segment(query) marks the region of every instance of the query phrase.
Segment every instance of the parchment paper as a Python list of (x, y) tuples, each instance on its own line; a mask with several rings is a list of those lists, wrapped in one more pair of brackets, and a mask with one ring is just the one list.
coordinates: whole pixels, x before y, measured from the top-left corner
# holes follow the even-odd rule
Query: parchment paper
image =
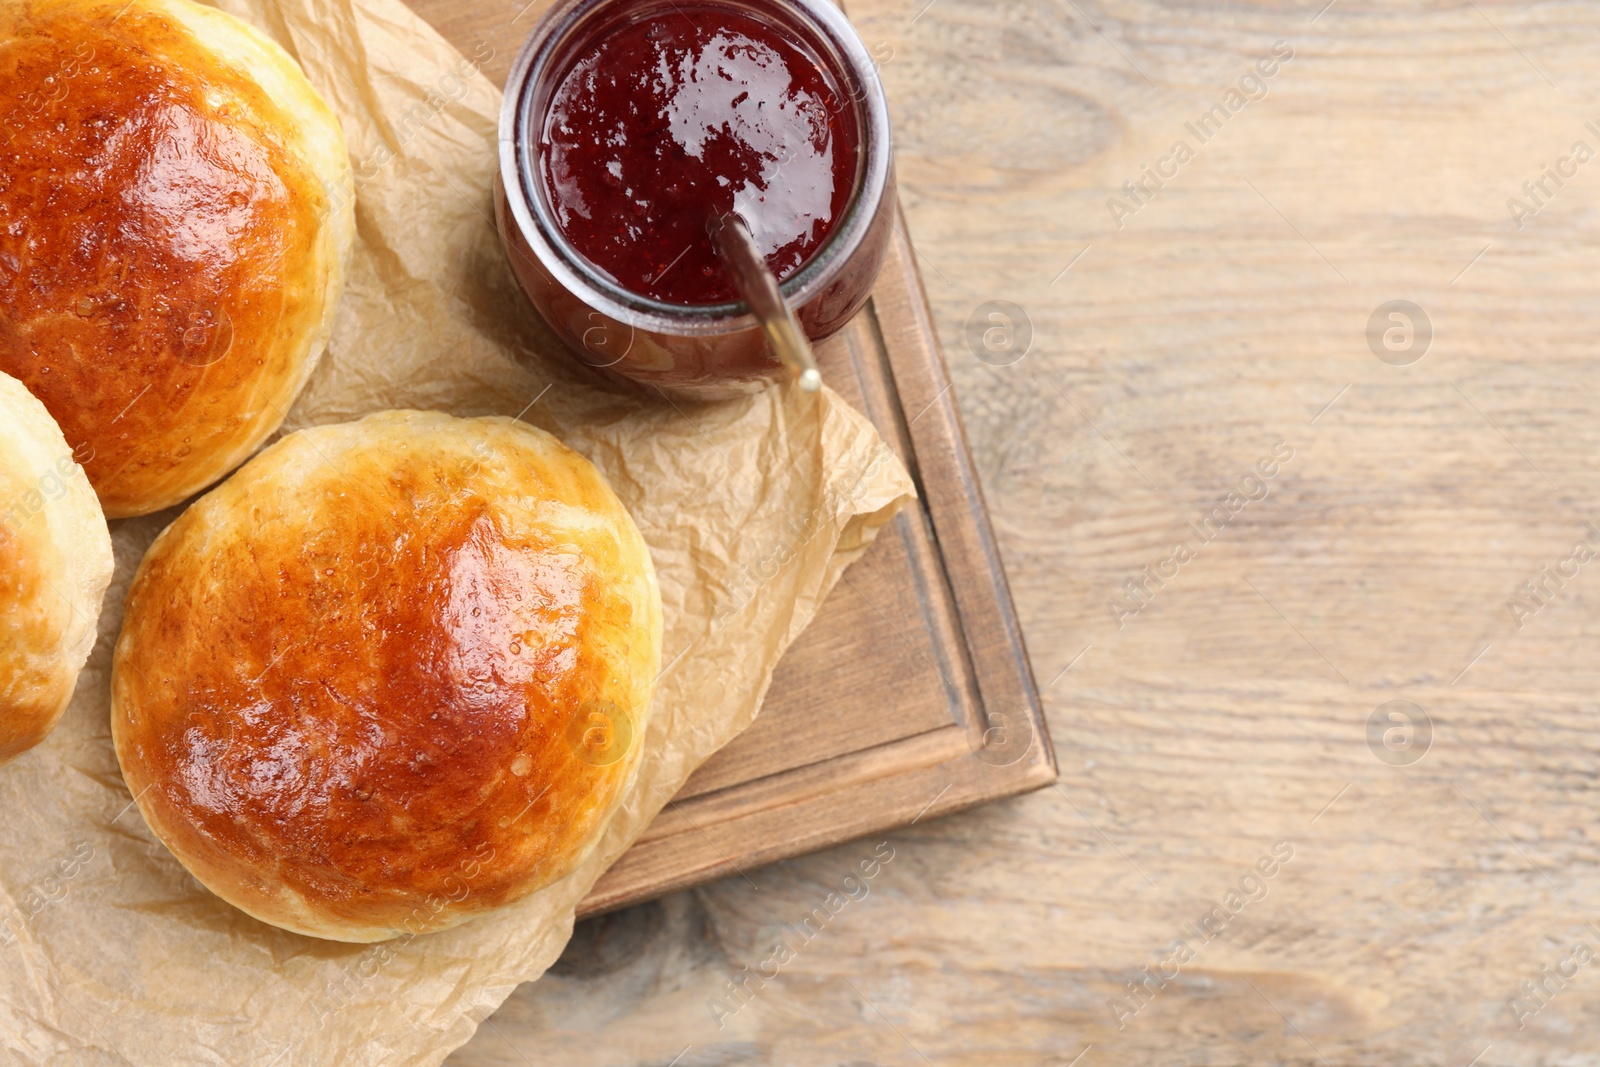
[(348, 946), (291, 935), (252, 920), (209, 894), (152, 838), (124, 787), (110, 743), (108, 719), (109, 662), (128, 582), (146, 546), (179, 511), (114, 524), (118, 566), (95, 650), (63, 724), (45, 745), (0, 770), (0, 1059), (9, 1064), (269, 1067), (440, 1063), (521, 982), (539, 977), (569, 939), (575, 905), (700, 764), (752, 721), (781, 653), (803, 628), (840, 573), (913, 491), (907, 474), (864, 418), (828, 392), (815, 401), (786, 388), (718, 405), (675, 404), (606, 385), (568, 360), (514, 287), (490, 219), (499, 89), (442, 39), (397, 0), (223, 0), (222, 6), (259, 26), (292, 52), (341, 117), (357, 176), (357, 254), (328, 353), (286, 428), (345, 420), (392, 406), (518, 416), (553, 432), (596, 463), (634, 514), (656, 561), (665, 608), (667, 669), (658, 687), (642, 771), (595, 853), (576, 875), (499, 913), (449, 932), (371, 946)]

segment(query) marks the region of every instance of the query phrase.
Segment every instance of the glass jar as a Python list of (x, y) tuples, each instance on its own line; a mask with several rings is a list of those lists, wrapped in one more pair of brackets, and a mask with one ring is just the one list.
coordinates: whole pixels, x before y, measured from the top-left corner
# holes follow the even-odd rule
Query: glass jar
[[(578, 251), (558, 226), (539, 169), (539, 139), (556, 89), (577, 58), (623, 23), (679, 11), (671, 0), (562, 0), (542, 18), (517, 56), (507, 83), (500, 121), (495, 215), (512, 270), (534, 306), (578, 358), (605, 373), (681, 395), (708, 399), (750, 392), (787, 373), (768, 348), (763, 332), (743, 301), (699, 305), (671, 304), (627, 290)], [(753, 16), (799, 42), (827, 68), (843, 106), (854, 108), (858, 143), (854, 190), (834, 228), (804, 263), (781, 282), (781, 290), (814, 343), (838, 331), (866, 302), (879, 271), (892, 229), (896, 200), (887, 105), (874, 62), (847, 19), (830, 0), (718, 0), (710, 6)]]

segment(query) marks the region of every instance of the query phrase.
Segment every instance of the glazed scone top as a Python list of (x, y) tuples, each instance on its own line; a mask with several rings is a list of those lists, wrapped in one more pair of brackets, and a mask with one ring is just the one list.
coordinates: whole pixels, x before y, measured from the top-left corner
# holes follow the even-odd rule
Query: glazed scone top
[(237, 19), (187, 0), (14, 0), (0, 5), (0, 370), (21, 379), (57, 419), (111, 517), (151, 512), (182, 500), (232, 470), (278, 427), (325, 345), (354, 233), (349, 166), (337, 120), (283, 49)]
[(625, 510), (589, 462), (534, 428), (506, 419), (461, 420), (434, 413), (399, 412), (297, 433), (276, 444), (190, 508), (152, 545), (130, 592), (113, 673), (113, 731), (127, 784), (155, 832), (203, 884), (251, 915), (288, 929), (337, 940), (366, 941), (453, 925), (562, 878), (583, 858), (638, 764), (660, 652), (661, 610), (649, 553)]
[(14, 379), (0, 373), (0, 765), (41, 743), (59, 721), (96, 637), (103, 596), (112, 577), (113, 557), (108, 529), (94, 493), (60, 431), (41, 404)]

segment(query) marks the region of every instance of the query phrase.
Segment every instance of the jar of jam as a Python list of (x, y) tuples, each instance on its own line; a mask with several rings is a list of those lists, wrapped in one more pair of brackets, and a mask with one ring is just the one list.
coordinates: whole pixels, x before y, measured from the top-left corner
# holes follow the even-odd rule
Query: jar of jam
[(831, 0), (563, 0), (544, 16), (520, 52), (509, 77), (500, 121), (496, 211), (511, 267), (535, 307), (581, 360), (612, 375), (694, 398), (711, 398), (753, 391), (785, 373), (756, 319), (740, 299), (711, 234), (713, 221), (734, 214), (744, 222), (808, 338), (818, 342), (841, 328), (869, 297), (892, 230), (895, 195), (887, 106), (874, 64), (853, 28)]

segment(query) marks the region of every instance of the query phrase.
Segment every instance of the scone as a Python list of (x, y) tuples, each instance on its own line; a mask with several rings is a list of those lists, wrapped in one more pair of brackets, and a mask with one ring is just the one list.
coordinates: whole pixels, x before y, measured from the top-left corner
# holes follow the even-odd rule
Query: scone
[(277, 429), (326, 345), (353, 238), (353, 185), (338, 121), (284, 50), (230, 15), (184, 0), (6, 0), (0, 3), (0, 370), (19, 378), (47, 407), (80, 457), (109, 517), (148, 513), (181, 501), (234, 469)]
[(44, 741), (60, 719), (95, 640), (102, 600), (113, 573), (113, 555), (107, 524), (94, 493), (61, 432), (42, 405), (15, 379), (0, 373), (0, 765)]
[(205, 886), (246, 913), (285, 929), (333, 940), (365, 942), (453, 926), (567, 876), (588, 852), (639, 764), (661, 644), (661, 602), (649, 553), (630, 516), (592, 465), (546, 433), (506, 418), (459, 419), (438, 413), (391, 412), (289, 435), (186, 510), (152, 545), (133, 582), (113, 667), (111, 728), (126, 783), (155, 834)]

